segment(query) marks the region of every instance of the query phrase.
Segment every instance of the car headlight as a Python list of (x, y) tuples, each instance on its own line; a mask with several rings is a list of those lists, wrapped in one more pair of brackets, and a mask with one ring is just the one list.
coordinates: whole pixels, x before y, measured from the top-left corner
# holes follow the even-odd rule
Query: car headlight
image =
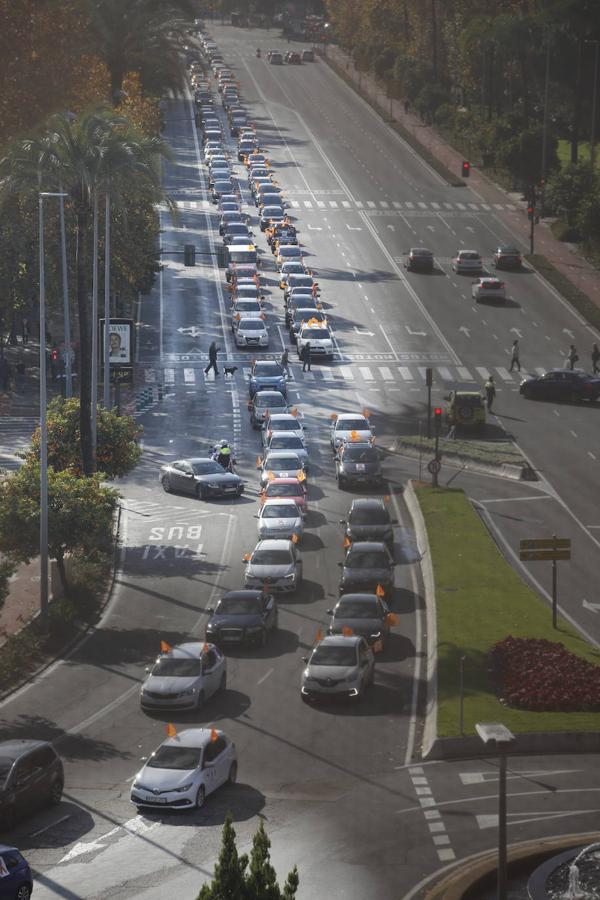
[(310, 675), (310, 671), (309, 669), (305, 669), (303, 673), (303, 678), (305, 682), (309, 682), (311, 683), (316, 681), (316, 678), (315, 678)]
[(289, 581), (294, 580), (296, 577), (296, 573), (294, 572), (289, 574), (284, 577), (284, 580)]
[(190, 790), (193, 786), (193, 782), (188, 783), (172, 790), (174, 791), (172, 792), (186, 792)]
[(132, 790), (141, 790), (150, 791), (150, 789), (145, 786), (140, 782), (136, 780), (135, 779), (132, 785)]
[(181, 692), (179, 696), (186, 696), (193, 695), (197, 692), (197, 688), (192, 687)]

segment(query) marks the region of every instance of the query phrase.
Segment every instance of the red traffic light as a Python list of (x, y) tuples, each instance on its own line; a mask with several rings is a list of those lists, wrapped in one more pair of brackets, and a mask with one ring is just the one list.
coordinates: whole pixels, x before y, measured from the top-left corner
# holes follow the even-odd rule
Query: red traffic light
[(528, 207), (527, 213), (528, 211), (528, 217), (529, 221), (532, 221), (534, 217), (534, 207), (530, 205)]
[(466, 178), (470, 176), (470, 162), (468, 161), (463, 161), (462, 164), (462, 178)]
[(51, 350), (51, 360), (53, 361), (57, 361), (58, 357), (58, 350), (55, 348)]
[(440, 407), (436, 407), (435, 409), (434, 407), (434, 414), (436, 418), (441, 417), (442, 413), (442, 409)]

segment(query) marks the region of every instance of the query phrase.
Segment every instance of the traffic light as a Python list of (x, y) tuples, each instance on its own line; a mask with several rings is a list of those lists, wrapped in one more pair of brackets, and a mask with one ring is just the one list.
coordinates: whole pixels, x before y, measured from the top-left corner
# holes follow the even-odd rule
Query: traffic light
[(426, 370), (426, 386), (430, 388), (431, 386), (432, 388), (433, 380), (433, 370), (431, 367), (427, 367)]
[(527, 210), (528, 214), (528, 220), (533, 222), (534, 216), (535, 207), (530, 203)]
[(193, 244), (184, 244), (184, 265), (192, 267), (195, 266), (195, 257), (196, 249)]
[(51, 351), (51, 360), (55, 363), (58, 359), (58, 349), (54, 348)]
[(436, 435), (439, 435), (441, 430), (442, 413), (442, 409), (439, 407), (434, 407), (434, 423), (435, 431)]
[(468, 161), (463, 161), (462, 164), (462, 177), (467, 179), (470, 175), (470, 162)]

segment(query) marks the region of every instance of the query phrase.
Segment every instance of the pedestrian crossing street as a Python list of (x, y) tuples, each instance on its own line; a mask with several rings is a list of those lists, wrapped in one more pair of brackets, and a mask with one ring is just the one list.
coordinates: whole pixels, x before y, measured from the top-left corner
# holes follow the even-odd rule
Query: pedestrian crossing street
[[(461, 202), (387, 201), (383, 200), (373, 201), (351, 201), (346, 199), (330, 200), (321, 200), (314, 197), (310, 199), (289, 199), (288, 204), (291, 209), (316, 210), (357, 210), (372, 214), (387, 215), (450, 215), (454, 214), (473, 215), (483, 212), (507, 211), (517, 211), (517, 205), (510, 203), (487, 203)], [(208, 199), (196, 198), (198, 199), (176, 200), (177, 207), (185, 210), (216, 211), (215, 205)]]
[[(340, 365), (329, 367), (321, 367), (314, 363), (311, 371), (302, 372), (300, 367), (291, 366), (290, 382), (349, 385), (366, 389), (384, 385), (389, 387), (421, 389), (425, 383), (427, 366), (397, 365), (393, 363), (386, 365)], [(517, 388), (525, 373), (543, 375), (547, 370), (540, 367), (521, 373), (515, 369), (512, 373), (506, 366), (475, 366), (433, 365), (433, 385), (446, 386), (472, 385), (474, 389), (485, 382), (493, 374), (498, 390), (504, 385)], [(241, 380), (248, 381), (250, 376), (250, 367), (240, 366), (234, 376), (225, 376), (222, 366), (217, 379), (211, 371), (207, 376), (201, 366), (145, 368), (145, 380), (147, 384), (161, 384), (167, 386), (187, 386), (237, 383)]]

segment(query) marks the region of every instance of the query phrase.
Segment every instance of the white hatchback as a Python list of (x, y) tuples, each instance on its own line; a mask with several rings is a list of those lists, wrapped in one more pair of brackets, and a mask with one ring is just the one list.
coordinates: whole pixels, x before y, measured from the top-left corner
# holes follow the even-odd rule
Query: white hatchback
[(314, 320), (310, 320), (302, 325), (297, 335), (296, 345), (299, 357), (305, 345), (310, 344), (310, 348), (311, 358), (320, 357), (332, 359), (334, 354), (334, 345), (331, 331), (328, 325)]
[(505, 283), (496, 277), (482, 277), (472, 283), (472, 297), (478, 302), (482, 300), (491, 299), (506, 301), (506, 290)]
[(227, 782), (235, 783), (237, 775), (237, 755), (234, 743), (220, 730), (203, 728), (185, 729), (166, 739), (150, 756), (145, 764), (136, 775), (131, 788), (130, 799), (136, 806), (158, 809), (180, 809), (201, 808), (208, 795)]
[(459, 250), (456, 256), (452, 261), (452, 268), (457, 273), (480, 273), (483, 269), (483, 263), (481, 255), (477, 251), (471, 250)]
[(233, 330), (236, 347), (241, 348), (266, 348), (269, 344), (269, 336), (267, 328), (262, 318), (255, 318), (243, 317), (238, 319), (234, 316), (233, 323)]

